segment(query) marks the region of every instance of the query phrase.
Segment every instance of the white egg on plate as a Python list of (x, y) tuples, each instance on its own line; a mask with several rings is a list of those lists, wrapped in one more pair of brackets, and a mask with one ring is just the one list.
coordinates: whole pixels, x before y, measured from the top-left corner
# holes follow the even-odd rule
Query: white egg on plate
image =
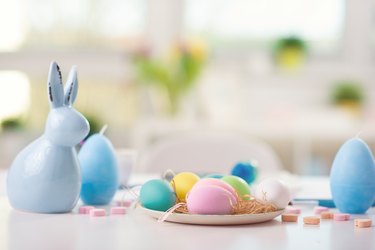
[(254, 195), (257, 200), (264, 203), (271, 203), (275, 205), (278, 209), (284, 209), (288, 204), (291, 198), (290, 192), (288, 188), (282, 183), (279, 181), (275, 179), (267, 179), (260, 182), (255, 191)]

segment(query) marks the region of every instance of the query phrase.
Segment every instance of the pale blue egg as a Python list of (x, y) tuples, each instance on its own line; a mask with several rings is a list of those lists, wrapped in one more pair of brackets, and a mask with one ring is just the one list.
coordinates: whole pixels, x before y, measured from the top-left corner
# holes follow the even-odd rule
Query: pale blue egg
[(163, 211), (167, 210), (175, 204), (176, 200), (176, 196), (172, 189), (171, 185), (167, 182), (163, 180), (158, 179), (154, 179), (149, 181), (142, 185), (139, 198), (142, 205), (146, 208), (154, 210)]
[(224, 175), (219, 173), (213, 173), (205, 175), (201, 178), (211, 178), (220, 179), (224, 177)]
[(119, 179), (118, 166), (113, 147), (111, 143), (104, 135), (99, 134), (95, 134), (89, 138), (83, 145), (78, 156), (80, 162), (82, 179), (81, 196), (82, 201), (86, 204), (93, 205), (105, 205), (110, 203), (114, 196), (119, 186)]
[(361, 214), (366, 212), (372, 205), (375, 199), (375, 171), (374, 158), (367, 144), (362, 140), (358, 138), (353, 138), (343, 144), (337, 153), (333, 163), (330, 175), (330, 182), (331, 190), (334, 202), (337, 208), (342, 212), (354, 214)]

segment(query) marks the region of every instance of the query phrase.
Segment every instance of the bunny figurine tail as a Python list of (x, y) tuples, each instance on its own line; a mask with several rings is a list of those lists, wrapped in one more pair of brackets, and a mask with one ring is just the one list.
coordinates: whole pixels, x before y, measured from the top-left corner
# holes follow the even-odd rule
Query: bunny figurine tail
[(20, 152), (13, 161), (7, 176), (7, 193), (9, 201), (13, 208), (27, 212), (44, 213), (61, 213), (70, 212), (75, 206), (79, 198), (81, 183), (80, 169), (76, 149), (73, 147), (86, 137), (89, 131), (89, 124), (85, 117), (72, 107), (77, 95), (78, 85), (76, 68), (74, 66), (71, 70), (64, 90), (60, 69), (56, 62), (52, 62), (50, 67), (47, 85), (47, 91), (51, 109), (48, 115), (44, 133)]

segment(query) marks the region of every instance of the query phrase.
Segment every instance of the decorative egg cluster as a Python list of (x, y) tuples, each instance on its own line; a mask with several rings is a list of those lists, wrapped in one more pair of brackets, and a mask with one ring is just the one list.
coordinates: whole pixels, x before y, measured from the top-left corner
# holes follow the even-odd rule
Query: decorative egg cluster
[(289, 190), (280, 182), (276, 180), (266, 180), (260, 183), (257, 188), (255, 194), (251, 196), (249, 185), (245, 180), (237, 176), (230, 175), (217, 178), (213, 178), (209, 175), (201, 178), (197, 175), (191, 172), (183, 172), (174, 176), (170, 182), (158, 179), (150, 180), (143, 185), (140, 191), (139, 199), (143, 207), (154, 210), (162, 211), (166, 211), (177, 204), (186, 206), (187, 213), (192, 214), (221, 215), (232, 214), (235, 208), (239, 203), (254, 200), (262, 204), (270, 204), (277, 209), (284, 209), (287, 205), (290, 199)]

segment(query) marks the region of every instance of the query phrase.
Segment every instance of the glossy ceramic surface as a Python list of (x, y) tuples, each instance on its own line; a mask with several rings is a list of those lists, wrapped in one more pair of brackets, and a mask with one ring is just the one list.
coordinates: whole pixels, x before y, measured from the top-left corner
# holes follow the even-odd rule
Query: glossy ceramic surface
[(7, 177), (7, 190), (8, 198), (13, 208), (24, 211), (42, 213), (62, 213), (71, 211), (78, 201), (81, 185), (81, 180), (79, 164), (74, 146), (87, 136), (89, 129), (89, 125), (85, 117), (73, 108), (72, 105), (77, 95), (77, 75), (75, 67), (71, 69), (64, 92), (60, 70), (57, 64), (53, 62), (50, 67), (48, 82), (48, 93), (51, 109), (47, 119), (46, 126), (44, 134), (29, 145), (18, 154), (12, 164)]

